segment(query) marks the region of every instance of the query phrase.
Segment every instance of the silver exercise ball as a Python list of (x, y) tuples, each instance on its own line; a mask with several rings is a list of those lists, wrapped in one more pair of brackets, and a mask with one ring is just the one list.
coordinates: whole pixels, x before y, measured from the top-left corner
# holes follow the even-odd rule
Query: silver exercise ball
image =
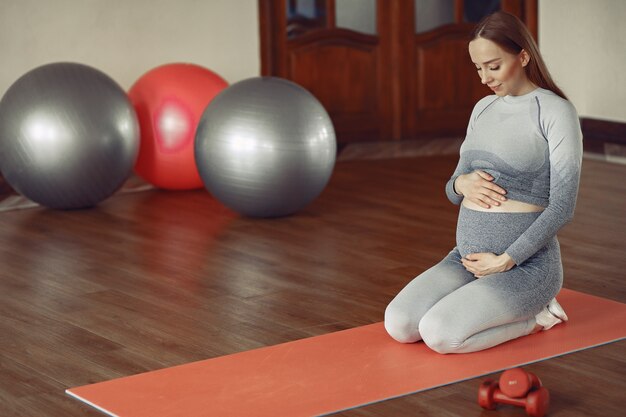
[(55, 63), (41, 66), (30, 71), (17, 80), (7, 91), (0, 102), (0, 168), (7, 182), (17, 191), (26, 197), (44, 206), (59, 209), (75, 209), (93, 206), (112, 195), (130, 175), (138, 153), (139, 141), (139, 129), (136, 114), (124, 90), (104, 73), (85, 65), (74, 63)]
[(322, 192), (332, 173), (335, 162), (336, 144), (334, 128), (326, 111), (317, 99), (305, 89), (290, 81), (271, 77), (257, 77), (235, 83), (217, 95), (204, 111), (196, 133), (195, 146), (196, 163), (201, 177), (207, 189), (217, 199), (235, 211), (250, 217), (277, 217), (292, 214), (308, 204)]

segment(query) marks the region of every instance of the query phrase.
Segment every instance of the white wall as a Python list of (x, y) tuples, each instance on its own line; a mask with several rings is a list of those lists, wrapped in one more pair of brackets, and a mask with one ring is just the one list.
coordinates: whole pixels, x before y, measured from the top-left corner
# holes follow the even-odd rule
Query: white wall
[(539, 5), (539, 42), (541, 51), (554, 79), (576, 106), (580, 116), (622, 122), (626, 122), (626, 23), (626, 0), (540, 0)]
[(127, 89), (144, 73), (155, 66), (172, 62), (189, 62), (204, 66), (219, 74), (230, 83), (246, 78), (260, 75), (260, 50), (257, 0), (0, 0), (0, 96), (4, 93), (16, 79), (32, 68), (51, 62), (68, 61), (86, 63), (106, 73)]
[[(231, 83), (260, 73), (258, 13), (256, 0), (0, 0), (0, 96), (18, 78), (30, 69), (49, 62), (70, 61), (86, 63), (104, 71), (126, 88), (149, 69), (167, 62), (192, 62), (212, 69)], [(626, 24), (626, 0), (540, 0), (539, 5), (539, 38), (541, 50), (556, 81), (572, 99), (581, 116), (617, 121), (626, 121)]]

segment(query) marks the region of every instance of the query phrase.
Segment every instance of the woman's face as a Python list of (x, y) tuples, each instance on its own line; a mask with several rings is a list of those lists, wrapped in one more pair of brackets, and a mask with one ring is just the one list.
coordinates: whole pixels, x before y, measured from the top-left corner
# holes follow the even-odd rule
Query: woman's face
[(488, 86), (496, 95), (501, 96), (511, 95), (513, 96), (526, 94), (537, 88), (528, 78), (523, 68), (528, 64), (529, 56), (527, 52), (523, 50), (518, 54), (511, 54), (492, 41), (482, 38), (476, 38), (469, 43), (469, 51), (472, 61), (475, 65), (482, 83)]

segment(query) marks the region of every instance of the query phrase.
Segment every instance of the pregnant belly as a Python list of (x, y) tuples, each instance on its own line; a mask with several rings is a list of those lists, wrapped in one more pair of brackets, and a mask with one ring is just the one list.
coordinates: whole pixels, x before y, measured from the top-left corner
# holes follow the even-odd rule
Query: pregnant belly
[(465, 256), (469, 254), (485, 252), (494, 253), (498, 255), (503, 253), (535, 220), (542, 213), (538, 212), (502, 212), (473, 210), (461, 204), (458, 218), (456, 236), (457, 246), (461, 255)]

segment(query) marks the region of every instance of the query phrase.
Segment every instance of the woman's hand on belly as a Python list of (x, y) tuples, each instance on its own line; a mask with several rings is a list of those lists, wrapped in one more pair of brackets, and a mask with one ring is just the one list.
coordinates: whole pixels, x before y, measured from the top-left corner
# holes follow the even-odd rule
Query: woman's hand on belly
[(462, 263), (464, 267), (476, 277), (479, 278), (496, 273), (505, 272), (511, 269), (515, 266), (515, 262), (513, 260), (508, 254), (504, 253), (500, 255), (497, 255), (493, 253), (475, 253), (473, 254), (468, 254), (466, 257), (462, 258)]
[(486, 209), (491, 208), (491, 206), (500, 206), (500, 202), (508, 200), (505, 198), (506, 190), (493, 183), (494, 177), (483, 171), (477, 170), (472, 173), (461, 175), (455, 179), (454, 188), (456, 192), (464, 196), (464, 199), (468, 200)]

